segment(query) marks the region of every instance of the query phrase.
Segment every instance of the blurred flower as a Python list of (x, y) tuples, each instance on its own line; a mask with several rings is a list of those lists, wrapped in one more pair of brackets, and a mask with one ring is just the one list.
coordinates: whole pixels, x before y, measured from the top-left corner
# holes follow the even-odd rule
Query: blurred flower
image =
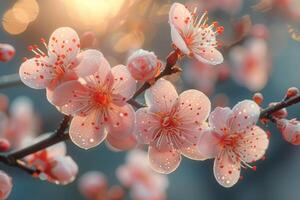
[(210, 130), (204, 131), (198, 145), (200, 153), (210, 158), (215, 158), (214, 165), (214, 175), (219, 184), (225, 187), (231, 187), (239, 181), (241, 167), (248, 167), (254, 169), (255, 171), (256, 167), (252, 167), (248, 164), (256, 161), (263, 157), (268, 146), (269, 142), (267, 135), (261, 128), (255, 125), (260, 117), (260, 108), (254, 101), (246, 100), (237, 104), (232, 110), (228, 107), (224, 108), (218, 107), (210, 114), (209, 121)]
[(277, 120), (277, 125), (281, 132), (284, 139), (288, 142), (295, 145), (300, 145), (300, 122), (296, 119), (289, 120), (285, 119), (279, 119), (281, 120)]
[(122, 184), (126, 187), (131, 189), (131, 195), (134, 200), (161, 200), (165, 199), (165, 191), (168, 186), (168, 180), (166, 176), (157, 173), (152, 170), (149, 164), (147, 154), (143, 151), (135, 149), (129, 152), (126, 158), (126, 163), (118, 168), (116, 174), (117, 172), (117, 177)]
[(11, 177), (10, 177), (4, 172), (0, 170), (0, 199), (3, 200), (7, 199), (11, 192), (12, 188), (13, 184), (12, 186), (12, 181)]
[[(194, 57), (201, 62), (215, 65), (219, 64), (223, 62), (223, 56), (216, 48), (218, 45), (216, 39), (216, 34), (220, 34), (224, 31), (222, 26), (218, 26), (217, 22), (212, 23), (209, 27), (206, 23), (207, 21), (207, 11), (199, 18), (201, 19), (196, 18), (196, 8), (192, 14), (184, 5), (178, 3), (174, 3), (171, 7), (169, 14), (169, 21), (171, 28), (171, 32), (172, 40), (175, 46), (183, 53), (190, 56)], [(212, 30), (216, 27), (216, 31)]]
[(11, 146), (10, 142), (6, 139), (4, 138), (0, 138), (0, 152), (5, 152), (9, 150)]
[(9, 116), (4, 113), (0, 113), (0, 136), (8, 140), (12, 148), (16, 149), (20, 148), (23, 141), (25, 139), (28, 137), (34, 137), (37, 133), (39, 131), (40, 125), (38, 118), (33, 108), (32, 102), (29, 98), (25, 97), (17, 97), (12, 103), (9, 112)]
[(246, 87), (252, 91), (258, 91), (264, 88), (267, 83), (271, 67), (271, 63), (270, 56), (268, 52), (268, 48), (266, 42), (261, 39), (252, 38), (252, 39), (247, 40), (245, 46), (238, 46), (233, 48), (230, 52), (230, 58), (232, 65), (233, 69), (231, 70), (233, 78), (237, 81), (237, 83)]
[(0, 61), (3, 62), (7, 62), (9, 61), (14, 57), (15, 53), (15, 49), (12, 45), (8, 44), (6, 44), (0, 43)]
[[(74, 116), (71, 122), (69, 133), (72, 140), (75, 144), (82, 148), (87, 149), (97, 146), (105, 139), (108, 133), (119, 140), (126, 140), (133, 133), (135, 117), (134, 111), (131, 105), (127, 103), (127, 102), (135, 92), (136, 88), (136, 82), (131, 76), (126, 66), (119, 65), (111, 69), (110, 65), (104, 57), (99, 60), (98, 71), (92, 75), (82, 78), (78, 81), (76, 80), (67, 82), (58, 87), (55, 91), (53, 97), (53, 103), (57, 106), (61, 107), (61, 112)], [(109, 140), (110, 143), (116, 140)]]
[(181, 154), (189, 158), (196, 160), (202, 160), (203, 156), (199, 154), (196, 148), (196, 144), (200, 135), (198, 131), (202, 129), (203, 123), (207, 118), (209, 114), (211, 106), (209, 99), (202, 92), (195, 90), (188, 90), (182, 93), (178, 96), (176, 89), (170, 82), (160, 78), (154, 85), (145, 92), (145, 96), (146, 102), (149, 107), (139, 109), (136, 113), (137, 133), (139, 141), (144, 144), (148, 144), (149, 146), (148, 150), (150, 165), (155, 171), (168, 174), (177, 169), (181, 161)]
[(86, 199), (93, 200), (106, 200), (107, 191), (108, 189), (108, 185), (107, 180), (105, 175), (99, 172), (95, 171), (91, 171), (84, 174), (80, 177), (79, 184), (79, 189), (81, 193)]
[(161, 62), (153, 52), (146, 51), (146, 50), (141, 49), (136, 51), (128, 58), (127, 62), (127, 66), (129, 71), (134, 79), (140, 81), (144, 82), (145, 81), (152, 81), (162, 72), (164, 68)]
[(77, 33), (72, 29), (68, 27), (63, 27), (55, 30), (51, 36), (47, 47), (45, 40), (41, 38), (41, 41), (48, 50), (48, 56), (35, 45), (29, 47), (29, 50), (36, 54), (35, 58), (27, 59), (21, 66), (19, 72), (22, 81), (28, 86), (35, 89), (42, 89), (47, 88), (47, 96), (49, 101), (51, 102), (54, 89), (60, 84), (64, 82), (77, 79), (77, 76), (85, 76), (95, 72), (103, 55), (98, 50), (87, 50), (80, 53), (80, 42)]
[(89, 48), (95, 48), (97, 47), (99, 42), (97, 38), (97, 36), (94, 32), (90, 31), (85, 31), (87, 32), (84, 32), (80, 38), (81, 43), (81, 47), (82, 49)]
[(203, 92), (207, 95), (211, 95), (214, 91), (215, 87), (219, 80), (223, 81), (227, 79), (229, 75), (229, 68), (226, 64), (222, 64), (216, 68), (208, 64), (196, 61), (193, 61), (188, 63), (183, 71), (184, 75), (184, 79), (187, 83), (191, 85), (197, 89)]
[[(78, 169), (77, 165), (71, 157), (66, 155), (66, 146), (64, 142), (56, 144), (40, 151), (25, 157), (25, 159), (28, 163), (29, 166), (33, 166), (37, 169), (42, 173), (39, 177), (45, 176), (46, 180), (53, 182), (57, 184), (61, 184), (65, 185), (73, 181), (77, 175)], [(35, 139), (28, 137), (26, 141), (23, 142), (23, 147), (27, 146), (32, 145), (42, 140), (51, 134), (45, 134)]]

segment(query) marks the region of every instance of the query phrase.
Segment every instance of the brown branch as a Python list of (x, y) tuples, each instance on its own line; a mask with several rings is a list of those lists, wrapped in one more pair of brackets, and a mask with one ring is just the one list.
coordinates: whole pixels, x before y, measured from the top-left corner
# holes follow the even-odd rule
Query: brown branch
[(287, 99), (285, 99), (279, 103), (273, 106), (268, 107), (262, 110), (260, 114), (260, 119), (262, 119), (266, 118), (271, 120), (271, 121), (273, 120), (272, 115), (272, 114), (281, 109), (286, 108), (295, 104), (300, 103), (300, 94), (299, 94), (295, 96)]
[(24, 164), (21, 160), (23, 158), (31, 154), (39, 151), (53, 145), (63, 141), (65, 141), (69, 139), (69, 134), (65, 132), (68, 127), (69, 122), (72, 118), (69, 116), (64, 116), (64, 118), (60, 124), (58, 129), (51, 135), (45, 139), (39, 142), (20, 150), (15, 151), (4, 154), (0, 154), (0, 162), (1, 162), (10, 166), (16, 167), (23, 170), (32, 175), (36, 173), (39, 173), (38, 170), (29, 167)]

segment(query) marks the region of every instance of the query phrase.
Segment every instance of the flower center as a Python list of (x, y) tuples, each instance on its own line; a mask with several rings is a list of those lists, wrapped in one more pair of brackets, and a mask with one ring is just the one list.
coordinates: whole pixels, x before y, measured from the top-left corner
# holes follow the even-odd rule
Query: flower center
[(93, 97), (94, 100), (96, 104), (103, 106), (108, 105), (109, 103), (109, 97), (106, 93), (102, 92), (96, 92)]
[(227, 134), (223, 136), (220, 141), (220, 144), (222, 148), (233, 148), (237, 147), (238, 140), (241, 139), (241, 135), (237, 134)]
[(170, 127), (175, 127), (177, 124), (176, 120), (173, 118), (169, 116), (165, 116), (167, 117), (163, 117), (161, 121), (161, 126), (165, 128)]

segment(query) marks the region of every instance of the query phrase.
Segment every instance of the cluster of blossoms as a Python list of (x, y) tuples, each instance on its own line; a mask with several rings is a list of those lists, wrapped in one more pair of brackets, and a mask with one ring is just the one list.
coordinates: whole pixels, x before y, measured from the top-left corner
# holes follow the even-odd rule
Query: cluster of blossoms
[[(140, 200), (163, 200), (169, 183), (165, 175), (175, 171), (179, 166), (183, 156), (193, 160), (203, 161), (214, 158), (213, 172), (218, 183), (225, 187), (232, 187), (240, 178), (241, 168), (257, 169), (251, 164), (264, 157), (269, 144), (268, 134), (261, 128), (256, 125), (261, 116), (262, 95), (256, 94), (252, 100), (241, 101), (231, 109), (227, 107), (217, 107), (211, 112), (211, 102), (204, 92), (193, 89), (187, 90), (178, 94), (174, 85), (163, 77), (166, 70), (172, 70), (178, 58), (185, 55), (194, 59), (201, 75), (212, 79), (199, 88), (209, 94), (217, 81), (228, 77), (228, 67), (226, 63), (219, 69), (210, 69), (211, 65), (218, 65), (223, 63), (224, 58), (218, 49), (220, 45), (216, 38), (225, 29), (216, 22), (208, 25), (207, 12), (197, 18), (197, 8), (191, 13), (183, 4), (175, 3), (170, 7), (169, 20), (174, 51), (168, 59), (166, 65), (152, 52), (140, 49), (134, 52), (128, 59), (126, 65), (111, 66), (100, 51), (86, 48), (97, 46), (96, 36), (88, 32), (81, 37), (82, 41), (74, 30), (68, 27), (58, 28), (50, 37), (48, 44), (44, 38), (40, 42), (45, 46), (47, 54), (35, 45), (30, 46), (29, 50), (35, 54), (34, 58), (24, 60), (19, 72), (22, 82), (33, 89), (46, 89), (48, 101), (64, 114), (71, 117), (68, 133), (74, 144), (83, 149), (89, 149), (97, 146), (104, 141), (114, 150), (127, 150), (137, 147), (147, 147), (148, 154), (140, 150), (134, 150), (130, 152), (124, 165), (118, 168), (117, 176), (123, 186), (130, 189), (132, 199)], [(260, 90), (266, 83), (270, 65), (268, 55), (266, 41), (267, 33), (262, 26), (255, 26), (251, 32), (251, 38), (246, 43), (245, 47), (236, 47), (229, 53), (234, 67), (234, 76), (237, 81), (251, 90)], [(39, 172), (35, 176), (59, 184), (66, 184), (72, 182), (78, 172), (78, 166), (71, 157), (66, 155), (66, 147), (63, 142), (26, 156), (22, 161)], [(6, 151), (12, 144), (16, 149), (39, 142), (42, 138), (33, 139), (34, 135), (28, 134), (33, 128), (32, 124), (33, 114), (30, 106), (19, 107), (12, 112), (8, 121), (5, 114), (0, 112), (1, 121), (0, 132), (4, 140), (0, 140), (0, 150)], [(108, 199), (124, 199), (124, 189), (114, 186), (109, 189), (105, 176), (98, 172), (90, 172), (80, 178), (79, 188), (84, 197), (91, 200)], [(282, 109), (262, 120), (274, 120), (286, 140), (294, 144), (300, 144), (300, 123), (295, 119), (287, 120), (287, 111)], [(0, 171), (0, 193), (6, 199), (11, 189), (11, 179), (4, 173)], [(150, 87), (144, 89), (145, 106), (135, 101), (135, 97), (140, 94), (136, 87), (140, 83)], [(300, 93), (295, 87), (287, 91), (286, 100), (294, 97)], [(26, 135), (26, 139), (15, 140), (16, 135)], [(0, 109), (6, 109), (5, 104), (0, 104)], [(7, 53), (5, 59), (10, 60), (7, 56), (13, 53)], [(273, 102), (270, 106), (278, 104)]]
[(135, 150), (128, 152), (126, 159), (126, 163), (118, 168), (116, 172), (117, 177), (120, 182), (122, 186), (117, 186), (117, 185), (109, 187), (109, 185), (106, 176), (100, 172), (95, 171), (91, 171), (86, 173), (80, 177), (79, 184), (79, 189), (81, 193), (86, 199), (93, 200), (103, 200), (107, 199), (111, 200), (116, 199), (120, 200), (125, 198), (125, 191), (123, 187), (130, 190), (130, 195), (133, 200), (162, 200), (166, 199), (165, 195), (165, 191), (168, 186), (168, 180), (166, 176), (157, 173), (151, 169), (148, 162), (147, 154), (141, 150)]

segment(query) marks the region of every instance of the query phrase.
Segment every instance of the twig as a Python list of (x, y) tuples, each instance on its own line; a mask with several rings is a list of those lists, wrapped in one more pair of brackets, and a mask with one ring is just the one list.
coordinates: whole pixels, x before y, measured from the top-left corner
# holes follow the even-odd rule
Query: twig
[(266, 118), (271, 119), (272, 117), (271, 115), (277, 111), (279, 111), (281, 109), (286, 108), (295, 104), (300, 103), (300, 94), (297, 95), (288, 99), (286, 99), (277, 104), (273, 106), (268, 107), (262, 110), (260, 114), (260, 119), (262, 119)]

